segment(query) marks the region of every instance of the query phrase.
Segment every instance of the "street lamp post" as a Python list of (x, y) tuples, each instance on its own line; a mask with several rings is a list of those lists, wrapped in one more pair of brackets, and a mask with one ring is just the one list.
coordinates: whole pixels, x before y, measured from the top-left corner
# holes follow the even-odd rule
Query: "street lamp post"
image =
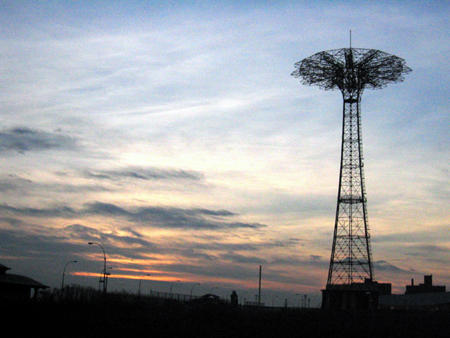
[(99, 243), (97, 242), (88, 242), (89, 245), (96, 245), (100, 247), (103, 253), (104, 259), (103, 279), (103, 292), (106, 293), (107, 291), (107, 285), (106, 278), (107, 274), (106, 267), (106, 255), (104, 247)]
[(272, 296), (272, 307), (274, 307), (274, 300), (279, 297), (277, 295), (273, 295), (275, 296)]
[[(140, 297), (141, 293), (141, 287), (142, 277), (139, 281), (138, 292), (138, 297)], [(147, 275), (143, 275), (146, 276), (150, 276), (150, 274), (145, 274)]]
[(62, 291), (64, 287), (65, 273), (67, 266), (72, 263), (76, 263), (79, 261), (75, 260), (71, 260), (73, 261), (68, 261), (65, 265), (63, 270), (62, 279), (61, 285), (61, 289)]
[(172, 293), (173, 285), (178, 282), (180, 282), (180, 280), (175, 280), (177, 281), (171, 282), (170, 287), (170, 293), (172, 296)]
[(298, 308), (302, 307), (300, 306), (301, 300), (301, 298), (302, 294), (298, 294), (297, 292), (296, 296), (300, 296), (298, 302)]
[[(106, 282), (105, 280), (106, 286), (105, 288), (107, 291), (108, 285), (109, 276), (111, 276), (111, 273), (110, 272), (106, 272), (105, 276), (106, 278)], [(114, 267), (111, 266), (107, 267), (107, 269), (112, 270), (113, 268)]]
[(196, 283), (191, 287), (190, 294), (191, 299), (192, 298), (193, 290), (195, 286), (200, 285), (200, 283)]

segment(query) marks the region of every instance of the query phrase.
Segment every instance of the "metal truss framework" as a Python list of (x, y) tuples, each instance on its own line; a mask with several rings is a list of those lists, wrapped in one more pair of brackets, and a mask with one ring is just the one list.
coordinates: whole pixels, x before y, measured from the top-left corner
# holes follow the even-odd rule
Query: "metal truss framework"
[(308, 85), (316, 85), (326, 90), (339, 89), (343, 96), (343, 116), (340, 173), (334, 233), (327, 285), (338, 284), (350, 284), (374, 279), (367, 210), (367, 203), (364, 176), (360, 102), (364, 88), (382, 88), (390, 82), (402, 82), (405, 74), (411, 71), (403, 59), (378, 50), (355, 48), (341, 48), (317, 53), (295, 64), (296, 70), (291, 74), (295, 77), (300, 78), (302, 83)]

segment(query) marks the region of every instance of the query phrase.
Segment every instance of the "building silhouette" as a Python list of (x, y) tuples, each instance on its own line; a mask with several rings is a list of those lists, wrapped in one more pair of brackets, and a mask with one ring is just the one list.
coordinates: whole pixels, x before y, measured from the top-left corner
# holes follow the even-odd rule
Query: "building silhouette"
[(20, 275), (7, 273), (10, 268), (0, 264), (0, 299), (7, 300), (29, 300), (33, 295), (33, 298), (37, 297), (38, 291), (41, 289), (45, 289), (49, 287), (28, 277)]
[(433, 310), (431, 311), (442, 310), (446, 311), (450, 310), (450, 292), (446, 292), (446, 286), (432, 285), (432, 275), (424, 275), (424, 284), (414, 285), (414, 279), (411, 280), (411, 284), (405, 286), (405, 294), (399, 295), (389, 295), (381, 296), (379, 300), (379, 307), (382, 308), (394, 310)]
[(414, 285), (414, 279), (411, 279), (411, 285), (407, 285), (406, 288), (405, 295), (409, 294), (428, 293), (439, 293), (446, 292), (446, 287), (444, 286), (433, 285), (432, 282), (432, 275), (425, 275), (424, 277), (424, 281), (423, 285), (422, 283), (418, 285)]

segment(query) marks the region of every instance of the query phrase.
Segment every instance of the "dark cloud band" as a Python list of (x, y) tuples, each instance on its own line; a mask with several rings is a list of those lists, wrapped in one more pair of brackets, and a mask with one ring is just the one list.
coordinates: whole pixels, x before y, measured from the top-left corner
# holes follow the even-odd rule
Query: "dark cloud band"
[(128, 220), (129, 222), (145, 226), (164, 228), (193, 229), (211, 229), (238, 228), (252, 228), (254, 229), (266, 226), (258, 223), (232, 222), (228, 218), (237, 215), (227, 210), (214, 210), (199, 208), (186, 209), (170, 207), (156, 207), (152, 206), (128, 208), (109, 203), (94, 202), (85, 204), (82, 209), (76, 209), (66, 206), (47, 208), (34, 208), (26, 207), (20, 208), (7, 205), (0, 205), (0, 210), (8, 214), (18, 215), (32, 217), (53, 217), (70, 218), (93, 215), (111, 218), (119, 217)]
[(112, 170), (87, 170), (83, 172), (83, 176), (94, 179), (115, 181), (123, 179), (147, 180), (189, 180), (198, 181), (203, 179), (203, 174), (195, 171), (170, 169), (152, 168), (130, 167)]
[(37, 151), (53, 149), (72, 149), (76, 148), (76, 141), (71, 137), (57, 133), (52, 133), (44, 131), (26, 128), (27, 127), (18, 127), (1, 131), (0, 132), (0, 152), (16, 151), (22, 153), (29, 151)]

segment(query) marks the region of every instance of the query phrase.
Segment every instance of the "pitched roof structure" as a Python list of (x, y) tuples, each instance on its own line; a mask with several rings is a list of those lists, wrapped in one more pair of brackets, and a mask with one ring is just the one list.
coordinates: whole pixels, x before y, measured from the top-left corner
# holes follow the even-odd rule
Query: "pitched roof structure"
[(7, 270), (10, 270), (10, 268), (0, 264), (0, 286), (8, 284), (9, 285), (15, 285), (28, 287), (33, 288), (40, 288), (44, 289), (49, 287), (28, 277), (20, 275), (6, 273)]

